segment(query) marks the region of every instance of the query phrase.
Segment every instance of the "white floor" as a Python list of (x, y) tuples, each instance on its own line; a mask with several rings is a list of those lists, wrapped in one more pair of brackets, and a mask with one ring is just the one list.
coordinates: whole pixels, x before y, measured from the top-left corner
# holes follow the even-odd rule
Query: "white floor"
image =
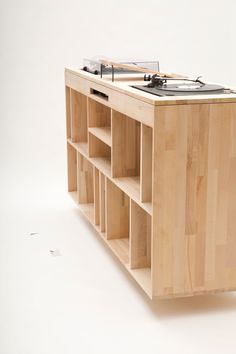
[[(235, 354), (236, 294), (229, 294), (163, 301), (151, 303), (103, 244), (93, 229), (77, 210), (74, 204), (64, 191), (65, 185), (61, 185), (61, 190), (53, 187), (43, 192), (40, 187), (40, 181), (34, 176), (33, 180), (35, 184), (29, 182), (25, 184), (15, 176), (15, 180), (9, 176), (1, 181), (1, 195), (6, 203), (1, 209), (0, 228), (0, 354), (68, 354), (81, 353), (85, 354), (156, 353), (195, 353), (219, 353)], [(49, 251), (56, 251), (55, 256)]]

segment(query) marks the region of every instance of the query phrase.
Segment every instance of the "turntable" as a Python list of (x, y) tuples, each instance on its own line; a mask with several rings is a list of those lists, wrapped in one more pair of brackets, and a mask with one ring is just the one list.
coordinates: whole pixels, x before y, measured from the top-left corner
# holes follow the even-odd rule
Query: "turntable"
[(156, 74), (151, 77), (151, 76), (144, 75), (144, 81), (151, 81), (146, 85), (135, 85), (130, 87), (132, 87), (151, 94), (162, 97), (163, 96), (174, 96), (197, 95), (224, 94), (235, 93), (231, 90), (227, 89), (222, 86), (214, 84), (207, 84), (201, 81), (200, 77), (195, 80), (184, 78), (180, 80), (179, 78), (169, 78), (161, 77)]

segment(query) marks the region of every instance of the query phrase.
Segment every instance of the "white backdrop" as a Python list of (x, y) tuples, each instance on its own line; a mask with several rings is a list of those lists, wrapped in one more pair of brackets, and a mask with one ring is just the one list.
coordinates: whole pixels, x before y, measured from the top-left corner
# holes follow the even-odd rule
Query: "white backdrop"
[[(236, 295), (221, 295), (163, 302), (151, 304), (123, 271), (99, 241), (95, 233), (78, 213), (66, 193), (65, 115), (64, 110), (64, 66), (81, 67), (83, 57), (102, 55), (113, 58), (159, 59), (162, 70), (195, 76), (202, 75), (207, 80), (236, 86), (236, 73), (235, 24), (236, 4), (234, 0), (217, 1), (157, 0), (138, 1), (128, 0), (113, 1), (29, 0), (0, 0), (0, 180), (0, 354), (69, 354), (166, 353), (235, 353)], [(53, 258), (49, 251), (52, 247), (60, 250), (62, 257)], [(32, 232), (38, 232), (35, 237), (28, 236)]]

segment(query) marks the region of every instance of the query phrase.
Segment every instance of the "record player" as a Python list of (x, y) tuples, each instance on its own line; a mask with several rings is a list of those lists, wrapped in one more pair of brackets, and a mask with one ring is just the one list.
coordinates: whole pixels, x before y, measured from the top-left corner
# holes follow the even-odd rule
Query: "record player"
[(151, 81), (146, 85), (136, 85), (132, 86), (132, 87), (151, 94), (162, 97), (163, 96), (176, 96), (195, 95), (226, 94), (233, 93), (233, 91), (224, 87), (220, 85), (212, 84), (207, 84), (200, 80), (200, 77), (194, 80), (186, 78), (181, 79), (175, 78), (164, 78), (159, 76), (156, 74), (151, 77), (144, 76), (144, 81)]

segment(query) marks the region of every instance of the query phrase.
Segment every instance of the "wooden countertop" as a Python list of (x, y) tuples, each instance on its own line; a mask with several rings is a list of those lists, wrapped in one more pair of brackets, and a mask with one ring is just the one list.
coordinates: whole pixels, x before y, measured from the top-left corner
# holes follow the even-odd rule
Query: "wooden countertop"
[[(115, 80), (113, 83), (110, 75), (105, 74), (101, 79), (99, 75), (95, 75), (76, 68), (66, 68), (64, 73), (72, 73), (80, 77), (104, 86), (111, 89), (118, 91), (135, 98), (156, 106), (161, 105), (193, 104), (206, 103), (229, 103), (236, 102), (236, 94), (201, 95), (183, 96), (173, 96), (159, 97), (133, 88), (129, 85), (143, 85), (143, 74), (132, 73), (130, 74), (115, 74)], [(223, 84), (220, 85), (224, 86)]]

